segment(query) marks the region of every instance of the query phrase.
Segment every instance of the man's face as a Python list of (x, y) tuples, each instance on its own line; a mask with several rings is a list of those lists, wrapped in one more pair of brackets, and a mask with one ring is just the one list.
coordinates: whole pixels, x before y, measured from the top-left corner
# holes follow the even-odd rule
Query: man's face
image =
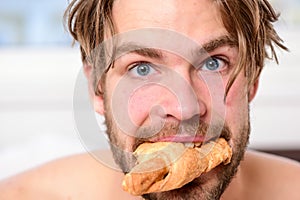
[[(172, 141), (187, 143), (192, 142), (200, 142), (219, 136), (228, 138), (233, 151), (232, 163), (226, 166), (220, 166), (208, 173), (202, 175), (191, 183), (178, 190), (154, 194), (146, 195), (145, 198), (158, 199), (215, 199), (219, 197), (235, 172), (243, 155), (248, 140), (249, 130), (248, 104), (255, 94), (255, 89), (251, 88), (253, 92), (247, 93), (246, 80), (242, 72), (238, 75), (224, 102), (225, 87), (237, 61), (238, 52), (237, 48), (231, 41), (227, 32), (222, 23), (221, 17), (215, 4), (209, 0), (116, 0), (113, 9), (113, 17), (116, 28), (118, 34), (152, 28), (174, 31), (183, 35), (200, 46), (210, 48), (203, 48), (208, 52), (188, 57), (194, 49), (188, 48), (194, 45), (183, 44), (179, 41), (173, 41), (174, 43), (178, 42), (180, 51), (167, 47), (158, 49), (154, 47), (165, 41), (152, 40), (151, 50), (133, 51), (125, 52), (115, 60), (114, 67), (107, 72), (104, 87), (104, 112), (111, 144), (115, 159), (125, 173), (135, 164), (131, 154), (141, 142)], [(186, 50), (187, 54), (183, 55), (178, 55), (181, 50)], [(213, 131), (207, 133), (208, 129)]]

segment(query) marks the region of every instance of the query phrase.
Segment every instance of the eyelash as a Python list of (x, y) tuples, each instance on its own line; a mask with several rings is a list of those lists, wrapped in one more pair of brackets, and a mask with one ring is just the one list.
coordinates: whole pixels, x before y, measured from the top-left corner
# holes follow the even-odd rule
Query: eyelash
[[(221, 72), (226, 72), (231, 68), (231, 64), (229, 60), (224, 58), (224, 56), (220, 56), (216, 55), (214, 56), (210, 56), (209, 58), (203, 59), (205, 60), (201, 62), (199, 66), (198, 64), (198, 70), (202, 71), (201, 70), (202, 68), (209, 59), (214, 59), (219, 60), (225, 64), (223, 65), (225, 65), (223, 69), (219, 70), (215, 70), (218, 72), (223, 73)], [(211, 72), (213, 72), (212, 70)]]
[[(131, 73), (136, 73), (132, 71), (134, 70), (134, 69), (140, 66), (145, 65), (149, 66), (151, 69), (149, 70), (152, 70), (148, 73), (155, 73), (157, 70), (153, 64), (149, 62), (145, 61), (139, 61), (141, 62), (137, 62), (129, 66), (131, 67), (128, 68), (128, 72)], [(131, 75), (136, 77), (139, 78), (140, 78), (144, 77), (145, 78), (149, 76), (149, 74), (145, 75), (138, 74), (140, 75), (135, 74), (131, 74)]]
[[(229, 60), (228, 62), (228, 59), (225, 59), (224, 56), (214, 55), (216, 56), (211, 56), (200, 63), (201, 64), (197, 66), (198, 71), (208, 71), (209, 73), (209, 70), (202, 70), (202, 69), (206, 62), (210, 59), (214, 59), (219, 60), (224, 63), (224, 68), (223, 68), (219, 70), (215, 70), (220, 73), (224, 73), (229, 72), (227, 71), (231, 68), (231, 64)], [(129, 68), (128, 67), (128, 72), (131, 72), (132, 70), (140, 65), (146, 65), (150, 66), (152, 70), (156, 70), (157, 71), (156, 67), (150, 62), (144, 61), (141, 61), (131, 64)], [(149, 75), (145, 75), (145, 77), (147, 76)], [(213, 72), (215, 71), (210, 71)], [(140, 77), (142, 77), (141, 75)]]

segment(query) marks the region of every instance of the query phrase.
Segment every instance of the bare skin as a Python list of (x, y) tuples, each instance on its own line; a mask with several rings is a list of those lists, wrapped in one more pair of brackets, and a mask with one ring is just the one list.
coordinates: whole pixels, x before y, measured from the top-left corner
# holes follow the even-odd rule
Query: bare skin
[[(64, 199), (76, 199), (80, 200), (93, 199), (122, 199), (126, 200), (143, 199), (140, 197), (134, 197), (121, 190), (122, 173), (107, 167), (101, 164), (88, 154), (82, 154), (54, 161), (27, 172), (18, 175), (9, 179), (0, 182), (0, 199), (10, 200), (17, 199), (23, 200), (48, 199), (53, 199), (57, 200)], [(256, 199), (267, 200), (271, 199), (276, 200), (287, 199), (292, 200), (296, 200), (300, 199), (300, 195), (299, 190), (300, 186), (300, 164), (294, 161), (266, 154), (250, 151), (248, 151), (240, 166), (237, 174), (226, 190), (221, 198), (223, 200), (230, 200), (241, 199), (248, 200)]]

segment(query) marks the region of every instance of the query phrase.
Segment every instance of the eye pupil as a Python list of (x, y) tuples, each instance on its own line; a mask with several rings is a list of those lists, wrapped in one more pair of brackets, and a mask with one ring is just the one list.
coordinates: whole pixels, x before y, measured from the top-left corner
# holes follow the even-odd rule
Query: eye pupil
[(141, 64), (139, 67), (138, 65), (137, 72), (139, 75), (144, 76), (148, 75), (150, 71), (150, 67), (146, 64)]
[(219, 64), (217, 60), (213, 58), (209, 59), (206, 63), (206, 67), (210, 70), (215, 70), (219, 68)]

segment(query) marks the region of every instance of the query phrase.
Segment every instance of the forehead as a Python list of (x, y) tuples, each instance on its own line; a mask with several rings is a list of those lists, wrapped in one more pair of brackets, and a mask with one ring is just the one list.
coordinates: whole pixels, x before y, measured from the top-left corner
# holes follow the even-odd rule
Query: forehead
[(153, 28), (159, 28), (166, 29), (178, 32), (187, 36), (200, 44), (202, 44), (214, 38), (228, 34), (222, 23), (221, 17), (215, 1), (211, 0), (136, 0), (116, 0), (113, 7), (113, 19), (116, 27), (117, 33), (121, 33), (136, 29)]

